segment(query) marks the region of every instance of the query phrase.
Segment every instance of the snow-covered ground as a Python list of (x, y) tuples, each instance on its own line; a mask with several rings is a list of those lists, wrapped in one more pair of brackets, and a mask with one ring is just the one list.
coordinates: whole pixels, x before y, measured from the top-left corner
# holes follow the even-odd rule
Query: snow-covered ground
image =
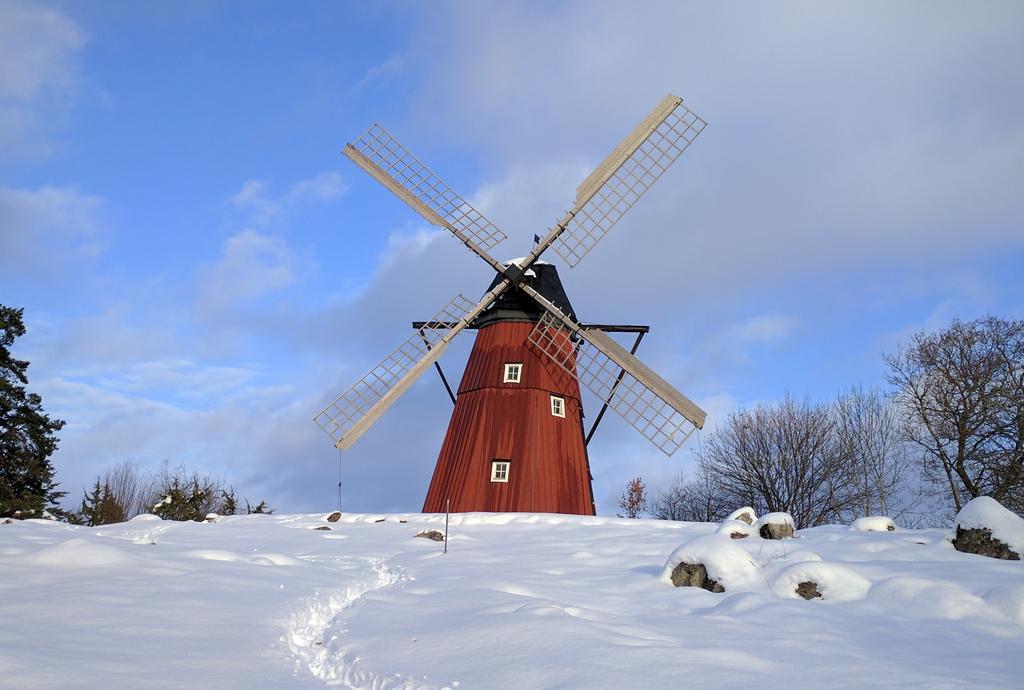
[[(15, 688), (310, 688), (325, 684), (375, 688), (951, 687), (1020, 688), (1024, 680), (1024, 564), (956, 553), (945, 530), (856, 531), (840, 526), (801, 530), (795, 539), (768, 541), (756, 537), (730, 541), (712, 524), (521, 514), (472, 514), (453, 516), (448, 554), (438, 542), (413, 536), (422, 529), (443, 529), (443, 517), (416, 515), (346, 515), (326, 532), (323, 516), (238, 516), (212, 524), (164, 522), (151, 517), (99, 528), (78, 528), (42, 520), (0, 525), (0, 686)], [(750, 559), (723, 576), (725, 594), (668, 585), (663, 570), (676, 546), (704, 536), (691, 550), (725, 549), (722, 565)], [(796, 582), (817, 577), (824, 599), (805, 601), (791, 592)]]

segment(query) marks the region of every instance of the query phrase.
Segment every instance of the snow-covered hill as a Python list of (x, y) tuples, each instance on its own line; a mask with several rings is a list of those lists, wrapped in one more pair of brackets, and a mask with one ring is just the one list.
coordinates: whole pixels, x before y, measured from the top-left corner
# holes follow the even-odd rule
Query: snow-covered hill
[[(716, 530), (711, 524), (520, 514), (453, 515), (448, 554), (440, 543), (413, 536), (422, 529), (443, 528), (444, 517), (413, 515), (349, 515), (332, 524), (311, 515), (227, 517), (214, 524), (164, 522), (146, 515), (128, 523), (90, 529), (37, 520), (0, 525), (0, 686), (15, 688), (308, 688), (330, 683), (353, 687), (408, 688), (941, 687), (1020, 687), (1024, 671), (1024, 564), (956, 553), (943, 530), (864, 532), (836, 526), (799, 531), (795, 539), (768, 542), (755, 536), (731, 542), (751, 557), (756, 577), (719, 595), (697, 588), (675, 588), (664, 580), (665, 561), (678, 545)], [(830, 579), (831, 601), (795, 599), (790, 586), (808, 569)]]

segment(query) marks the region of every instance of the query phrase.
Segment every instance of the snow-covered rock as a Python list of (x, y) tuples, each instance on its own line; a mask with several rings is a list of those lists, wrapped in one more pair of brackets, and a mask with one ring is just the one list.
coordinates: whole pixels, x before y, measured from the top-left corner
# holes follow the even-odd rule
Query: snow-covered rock
[(156, 515), (152, 514), (141, 514), (132, 518), (128, 521), (129, 523), (152, 522), (163, 522), (162, 518)]
[(746, 506), (733, 511), (725, 520), (737, 520), (749, 525), (753, 524), (757, 519), (756, 513), (752, 507)]
[(869, 516), (856, 519), (850, 526), (850, 530), (855, 531), (874, 532), (896, 531), (896, 526), (894, 522), (891, 518), (884, 516)]
[(959, 551), (1009, 560), (1020, 560), (1024, 552), (1024, 519), (1000, 505), (994, 498), (985, 496), (975, 498), (965, 505), (955, 519), (953, 546)]
[(733, 539), (744, 539), (756, 533), (751, 524), (740, 520), (732, 519), (728, 519), (723, 521), (716, 531), (716, 533), (725, 535)]
[(794, 521), (790, 514), (783, 512), (773, 512), (765, 515), (760, 518), (753, 524), (753, 528), (762, 538), (775, 540), (794, 536), (795, 532)]
[[(823, 601), (834, 602), (850, 601), (864, 598), (871, 586), (870, 581), (858, 574), (850, 568), (840, 564), (817, 561), (807, 561), (787, 566), (774, 577), (771, 587), (777, 596), (785, 598), (819, 598)], [(814, 591), (818, 596), (808, 596), (806, 592)], [(813, 584), (813, 588), (805, 587), (807, 583)]]
[(737, 547), (729, 537), (719, 534), (710, 534), (693, 539), (679, 546), (671, 553), (664, 566), (662, 576), (665, 581), (680, 587), (692, 580), (694, 569), (683, 566), (702, 566), (706, 571), (707, 577), (713, 584), (703, 587), (712, 591), (719, 591), (715, 586), (721, 587), (722, 591), (761, 591), (765, 582), (757, 564), (745, 549)]

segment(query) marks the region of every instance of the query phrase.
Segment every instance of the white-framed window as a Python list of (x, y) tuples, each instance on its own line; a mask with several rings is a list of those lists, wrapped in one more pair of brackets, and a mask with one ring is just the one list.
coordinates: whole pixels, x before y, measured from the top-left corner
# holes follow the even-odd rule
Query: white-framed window
[(504, 363), (504, 370), (503, 383), (518, 383), (521, 381), (522, 369), (522, 363)]
[(510, 465), (510, 461), (506, 460), (493, 460), (491, 466), (491, 481), (496, 482), (507, 483), (508, 481)]
[(565, 403), (562, 397), (551, 395), (550, 397), (551, 413), (554, 416), (565, 418)]

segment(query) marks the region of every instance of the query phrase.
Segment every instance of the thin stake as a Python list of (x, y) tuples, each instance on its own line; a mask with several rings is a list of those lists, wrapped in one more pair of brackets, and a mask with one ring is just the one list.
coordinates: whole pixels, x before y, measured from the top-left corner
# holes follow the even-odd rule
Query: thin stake
[(450, 503), (449, 499), (446, 498), (446, 516), (445, 527), (444, 550), (445, 555), (447, 553), (448, 541), (449, 514)]
[(337, 510), (341, 512), (342, 496), (342, 453), (339, 448), (338, 457), (338, 473), (337, 496)]

